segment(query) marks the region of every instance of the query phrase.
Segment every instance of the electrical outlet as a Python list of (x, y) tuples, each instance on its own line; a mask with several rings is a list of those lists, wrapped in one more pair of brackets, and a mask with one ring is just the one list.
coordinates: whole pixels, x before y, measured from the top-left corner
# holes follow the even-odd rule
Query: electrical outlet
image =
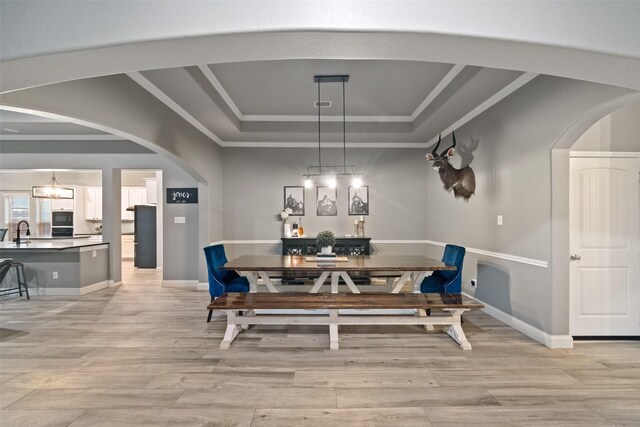
[(58, 277), (58, 272), (56, 271), (55, 270), (52, 274), (53, 279), (58, 279), (59, 275)]
[(186, 218), (184, 217), (174, 217), (174, 223), (184, 223), (186, 222)]
[(92, 251), (92, 256), (93, 258), (97, 257), (97, 251), (95, 250)]
[(477, 280), (475, 279), (471, 279), (471, 282), (470, 280), (471, 287), (476, 288), (477, 286)]
[(502, 215), (498, 215), (497, 218), (497, 225), (501, 226), (502, 224), (503, 226), (503, 217)]

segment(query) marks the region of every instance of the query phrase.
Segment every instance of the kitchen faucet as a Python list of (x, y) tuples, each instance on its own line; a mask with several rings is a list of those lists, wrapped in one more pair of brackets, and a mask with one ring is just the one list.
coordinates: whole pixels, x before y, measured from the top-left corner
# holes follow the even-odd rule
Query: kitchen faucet
[(30, 227), (28, 221), (24, 220), (22, 220), (18, 222), (17, 227), (17, 236), (14, 240), (16, 244), (16, 245), (20, 245), (20, 227), (22, 223), (25, 223), (27, 225), (26, 236), (30, 236)]

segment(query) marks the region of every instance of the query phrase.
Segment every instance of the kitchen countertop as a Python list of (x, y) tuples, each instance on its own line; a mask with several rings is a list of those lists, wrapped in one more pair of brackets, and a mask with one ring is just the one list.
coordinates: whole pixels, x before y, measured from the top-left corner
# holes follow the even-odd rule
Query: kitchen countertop
[(0, 242), (0, 251), (3, 250), (11, 251), (18, 250), (62, 250), (107, 244), (109, 243), (103, 243), (101, 236), (99, 237), (83, 238), (75, 239), (71, 238), (67, 239), (32, 240), (28, 244), (23, 240), (19, 246), (12, 242)]

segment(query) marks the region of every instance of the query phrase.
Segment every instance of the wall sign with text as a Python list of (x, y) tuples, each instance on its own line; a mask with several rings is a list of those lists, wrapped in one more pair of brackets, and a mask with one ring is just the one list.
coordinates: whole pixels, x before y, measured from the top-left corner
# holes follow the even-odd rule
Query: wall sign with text
[(198, 188), (167, 188), (167, 194), (166, 201), (168, 204), (189, 203), (193, 204), (198, 203)]

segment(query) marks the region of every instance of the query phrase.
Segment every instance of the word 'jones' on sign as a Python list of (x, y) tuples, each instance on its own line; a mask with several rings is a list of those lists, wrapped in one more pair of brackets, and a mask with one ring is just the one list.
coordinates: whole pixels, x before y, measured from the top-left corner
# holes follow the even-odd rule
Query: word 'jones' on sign
[(167, 203), (171, 204), (180, 203), (198, 203), (198, 188), (167, 188)]

